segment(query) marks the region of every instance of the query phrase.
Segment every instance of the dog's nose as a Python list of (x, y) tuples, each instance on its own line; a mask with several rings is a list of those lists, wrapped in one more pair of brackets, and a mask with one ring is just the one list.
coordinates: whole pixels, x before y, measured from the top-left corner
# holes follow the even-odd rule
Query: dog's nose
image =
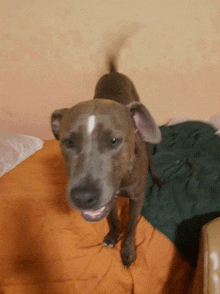
[(71, 199), (72, 202), (80, 209), (87, 209), (94, 208), (97, 203), (99, 199), (100, 192), (99, 188), (95, 185), (90, 184), (90, 185), (76, 187), (72, 189), (70, 193)]

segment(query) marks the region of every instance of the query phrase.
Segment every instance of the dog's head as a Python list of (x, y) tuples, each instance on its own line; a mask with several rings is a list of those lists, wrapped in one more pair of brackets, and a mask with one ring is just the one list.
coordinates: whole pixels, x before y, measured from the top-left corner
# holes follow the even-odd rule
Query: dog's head
[(96, 99), (80, 103), (73, 107), (68, 109), (62, 109), (54, 111), (51, 118), (51, 125), (53, 133), (56, 139), (60, 141), (61, 150), (65, 160), (66, 170), (69, 180), (67, 190), (67, 197), (70, 205), (80, 210), (85, 220), (93, 222), (98, 221), (106, 217), (110, 210), (118, 189), (122, 180), (129, 168), (132, 159), (135, 155), (135, 144), (136, 132), (137, 130), (142, 140), (151, 143), (159, 143), (161, 139), (160, 131), (150, 114), (143, 104), (138, 102), (134, 102), (126, 106), (110, 100), (102, 99)]

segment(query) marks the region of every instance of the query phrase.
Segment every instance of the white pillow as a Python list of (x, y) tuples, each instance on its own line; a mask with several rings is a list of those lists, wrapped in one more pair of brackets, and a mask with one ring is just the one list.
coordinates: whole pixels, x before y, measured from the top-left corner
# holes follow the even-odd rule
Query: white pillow
[[(220, 113), (219, 113), (217, 114), (216, 114), (211, 117), (210, 118), (203, 121), (202, 122), (212, 125), (216, 130), (215, 134), (220, 136)], [(193, 121), (195, 120), (188, 117), (180, 117), (178, 118), (172, 118), (167, 124), (167, 126), (171, 126), (176, 124), (188, 121)]]
[(41, 139), (35, 137), (24, 135), (13, 133), (7, 133), (1, 132), (0, 135), (0, 177), (4, 176), (3, 175), (11, 170), (20, 163), (26, 159), (39, 150), (43, 147), (44, 143)]
[(220, 113), (219, 113), (215, 115), (214, 115), (205, 121), (205, 122), (210, 124), (218, 130), (216, 131), (218, 132), (214, 133), (220, 136)]

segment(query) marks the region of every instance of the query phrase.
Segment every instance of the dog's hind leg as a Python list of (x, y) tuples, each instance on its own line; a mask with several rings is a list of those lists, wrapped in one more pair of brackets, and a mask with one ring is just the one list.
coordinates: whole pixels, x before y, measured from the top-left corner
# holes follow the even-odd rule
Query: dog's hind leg
[(161, 185), (161, 180), (158, 174), (157, 174), (153, 159), (153, 157), (150, 151), (149, 144), (147, 143), (146, 145), (148, 158), (149, 162), (149, 169), (151, 173), (153, 182), (156, 184), (158, 184), (159, 188)]

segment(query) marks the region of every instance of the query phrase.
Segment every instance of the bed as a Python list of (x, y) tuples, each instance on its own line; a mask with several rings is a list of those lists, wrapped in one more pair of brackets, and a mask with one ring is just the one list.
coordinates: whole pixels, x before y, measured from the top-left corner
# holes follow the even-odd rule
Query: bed
[[(137, 258), (134, 264), (128, 269), (123, 267), (120, 257), (121, 239), (114, 248), (103, 247), (102, 242), (109, 229), (106, 218), (98, 223), (88, 223), (83, 220), (79, 212), (70, 208), (66, 201), (65, 194), (67, 179), (58, 140), (42, 140), (33, 137), (15, 134), (2, 134), (0, 143), (2, 153), (0, 188), (0, 293), (9, 294), (23, 293), (27, 294), (90, 293), (98, 294), (129, 293), (139, 294), (144, 293), (157, 294), (180, 293), (202, 293), (203, 284), (203, 264), (201, 250), (201, 230), (204, 225), (220, 216), (220, 114), (204, 122), (171, 120), (167, 125), (161, 127), (163, 139), (159, 146), (150, 145), (157, 170), (162, 180), (161, 189), (153, 183), (149, 174), (144, 205), (138, 221), (136, 238)], [(119, 213), (121, 220), (128, 207), (127, 199), (118, 197)]]

